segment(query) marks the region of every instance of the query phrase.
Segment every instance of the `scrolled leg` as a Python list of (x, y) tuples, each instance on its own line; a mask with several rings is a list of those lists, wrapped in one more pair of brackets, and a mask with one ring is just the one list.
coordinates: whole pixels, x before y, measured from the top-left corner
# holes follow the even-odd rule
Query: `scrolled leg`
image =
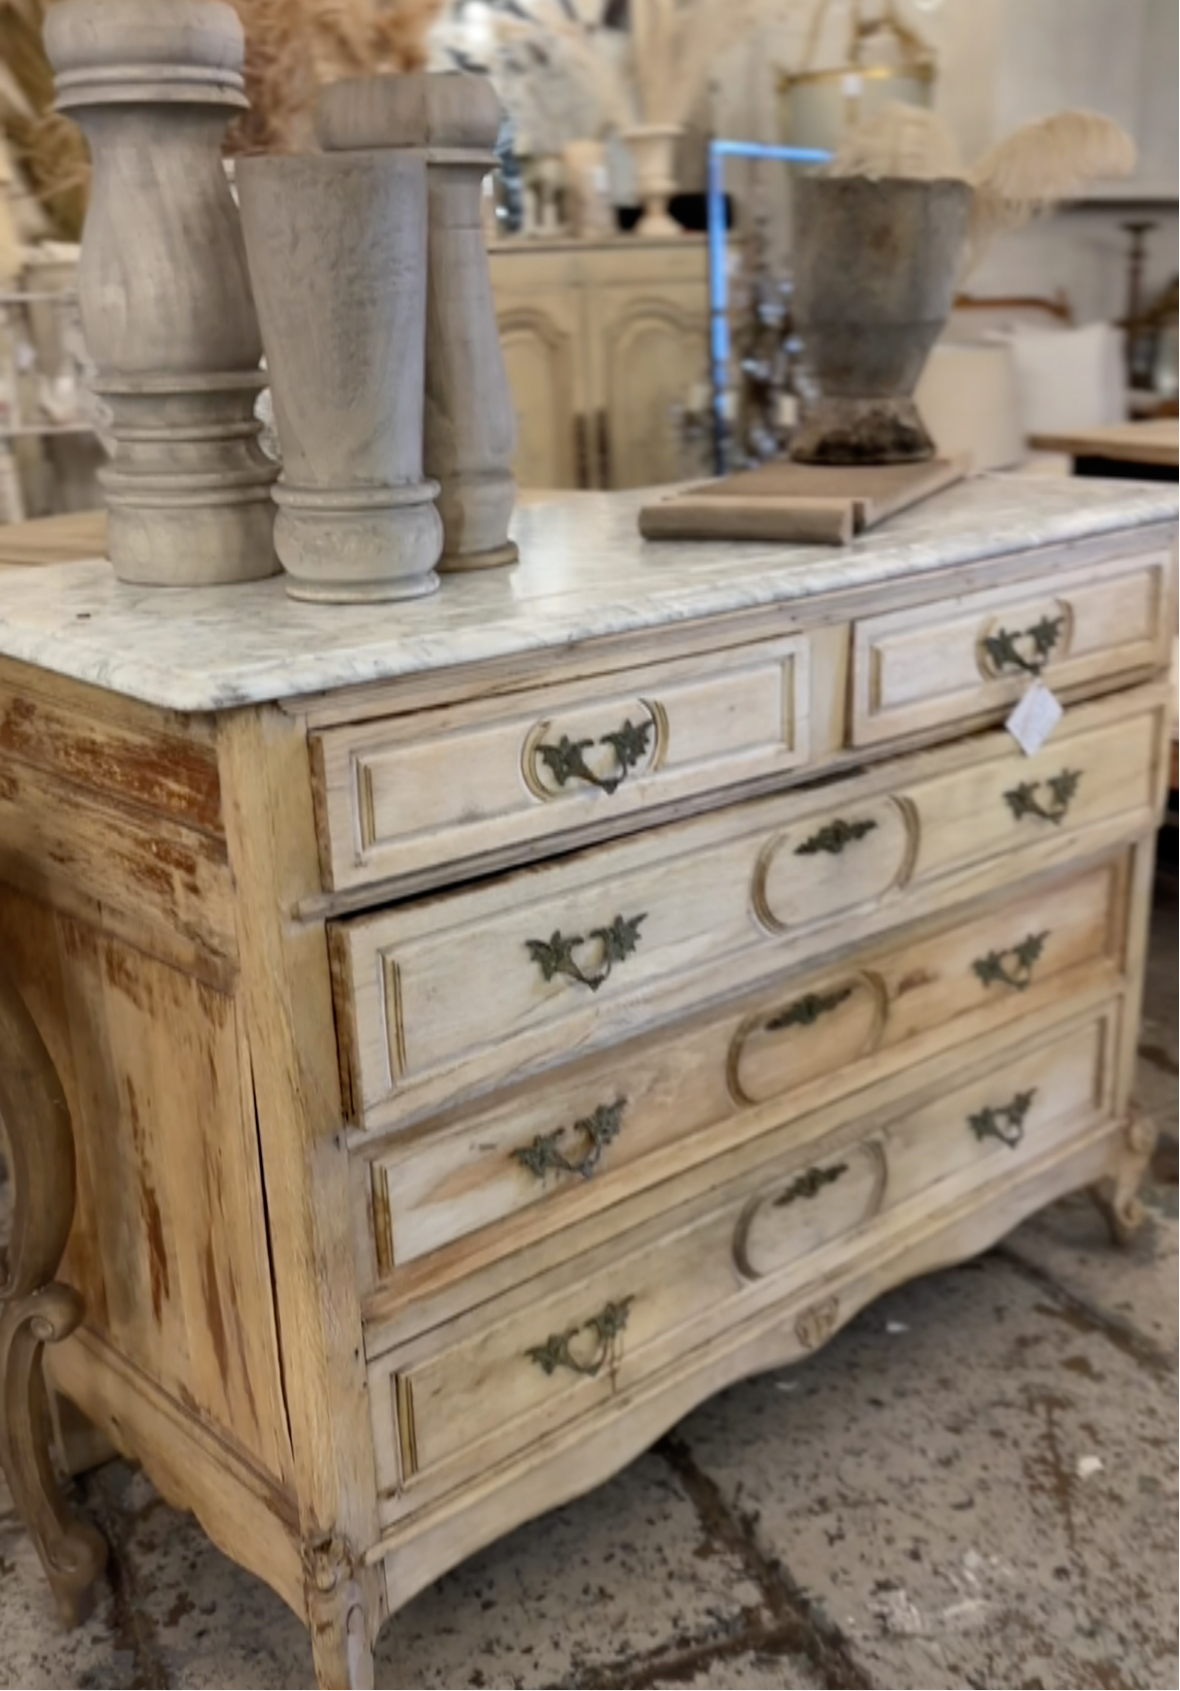
[(1112, 1173), (1088, 1189), (1091, 1197), (1106, 1220), (1113, 1242), (1121, 1246), (1127, 1246), (1144, 1219), (1145, 1212), (1138, 1196), (1138, 1190), (1154, 1150), (1157, 1136), (1154, 1122), (1140, 1110), (1134, 1107), (1128, 1120), (1117, 1166)]
[(377, 1618), (365, 1594), (366, 1573), (358, 1569), (349, 1545), (342, 1539), (329, 1535), (305, 1547), (303, 1555), (307, 1612), (317, 1684), (324, 1691), (372, 1691), (374, 1684), (373, 1642)]
[(107, 1548), (96, 1528), (72, 1515), (65, 1502), (50, 1458), (51, 1422), (42, 1362), (44, 1347), (68, 1337), (82, 1320), (82, 1301), (75, 1290), (54, 1280), (70, 1228), (74, 1203), (74, 1156), (69, 1111), (57, 1072), (28, 1010), (11, 980), (0, 971), (0, 1145), (5, 1146), (15, 1200), (9, 1244), (0, 1261), (0, 1460), (17, 1511), (32, 1537), (65, 1624), (74, 1626), (89, 1612), (96, 1580), (106, 1564)]

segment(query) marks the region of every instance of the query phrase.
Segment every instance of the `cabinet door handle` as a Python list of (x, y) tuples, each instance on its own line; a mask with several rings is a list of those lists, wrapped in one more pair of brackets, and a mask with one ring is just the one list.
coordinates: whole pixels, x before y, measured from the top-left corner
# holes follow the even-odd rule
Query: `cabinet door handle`
[[(525, 942), (530, 957), (539, 967), (544, 981), (548, 982), (556, 976), (561, 975), (596, 992), (609, 977), (615, 965), (623, 961), (637, 949), (640, 939), (639, 927), (646, 919), (646, 912), (629, 918), (618, 915), (608, 927), (592, 929), (588, 936), (566, 936), (556, 929), (547, 940), (530, 939)], [(599, 946), (599, 959), (596, 966), (584, 970), (574, 954), (578, 948), (593, 942)]]
[[(1033, 968), (1043, 951), (1049, 930), (1030, 934), (1017, 945), (1006, 950), (990, 952), (972, 963), (973, 971), (985, 987), (994, 983), (1002, 983), (1022, 992), (1031, 984)], [(1008, 959), (1013, 965), (1010, 969)]]
[(853, 987), (845, 986), (826, 993), (807, 993), (771, 1017), (765, 1024), (765, 1030), (769, 1032), (781, 1031), (794, 1026), (811, 1026), (823, 1015), (829, 1013), (852, 996)]
[(1009, 1103), (999, 1106), (986, 1106), (978, 1112), (968, 1117), (968, 1124), (978, 1141), (982, 1141), (992, 1136), (1011, 1149), (1015, 1149), (1022, 1141), (1024, 1134), (1024, 1121), (1036, 1095), (1036, 1088), (1025, 1091), (1016, 1093)]
[[(580, 780), (612, 795), (648, 754), (654, 727), (653, 719), (636, 724), (628, 717), (621, 726), (600, 736), (597, 742), (591, 739), (572, 740), (564, 733), (556, 744), (538, 743), (535, 752), (557, 784), (563, 788), (570, 780)], [(597, 774), (586, 761), (585, 752), (595, 745), (611, 748), (618, 773), (606, 776)]]
[(813, 856), (821, 853), (840, 855), (845, 847), (862, 839), (879, 825), (871, 817), (850, 821), (838, 818), (825, 825), (795, 848), (795, 855)]
[[(1066, 816), (1081, 781), (1081, 771), (1064, 769), (1044, 782), (1023, 782), (1003, 794), (1017, 822), (1025, 816), (1034, 816), (1054, 824), (1060, 824)], [(1049, 804), (1043, 806), (1037, 794), (1042, 785), (1046, 787), (1050, 796)]]
[(1010, 631), (1002, 626), (995, 635), (986, 636), (983, 641), (984, 650), (996, 671), (1016, 670), (1035, 675), (1040, 674), (1058, 643), (1064, 624), (1064, 615), (1053, 617), (1044, 616), (1024, 630)]
[(511, 1157), (536, 1178), (542, 1180), (549, 1171), (566, 1173), (589, 1179), (598, 1167), (604, 1151), (619, 1135), (627, 1100), (622, 1098), (609, 1105), (600, 1105), (588, 1116), (573, 1122), (573, 1134), (582, 1136), (585, 1146), (582, 1156), (576, 1160), (568, 1157), (558, 1148), (567, 1130), (561, 1127), (549, 1133), (536, 1135), (529, 1145), (515, 1148), (510, 1152)]
[[(550, 1334), (542, 1345), (528, 1347), (525, 1356), (550, 1377), (561, 1367), (583, 1377), (597, 1377), (608, 1358), (613, 1355), (616, 1340), (626, 1327), (634, 1297), (628, 1296), (620, 1300), (608, 1302), (600, 1312), (583, 1323), (573, 1326), (558, 1334)], [(586, 1357), (576, 1356), (572, 1347), (580, 1335), (588, 1335), (593, 1341), (593, 1348)]]

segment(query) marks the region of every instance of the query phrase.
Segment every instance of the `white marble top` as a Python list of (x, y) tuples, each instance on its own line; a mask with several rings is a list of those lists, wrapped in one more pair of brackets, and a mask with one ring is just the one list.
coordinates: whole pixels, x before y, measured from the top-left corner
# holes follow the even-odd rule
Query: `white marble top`
[(229, 588), (147, 589), (118, 584), (105, 560), (0, 572), (0, 654), (161, 706), (197, 712), (302, 695), (546, 649), (559, 649), (594, 638), (803, 599), (836, 589), (871, 586), (1009, 552), (1177, 518), (1177, 491), (1173, 485), (1053, 477), (986, 476), (951, 489), (844, 548), (739, 542), (644, 542), (637, 532), (637, 512), (650, 493), (544, 495), (518, 508), (513, 524), (523, 560), (513, 569), (447, 578), (435, 597), (406, 604), (339, 607), (301, 604), (286, 597), (281, 579)]

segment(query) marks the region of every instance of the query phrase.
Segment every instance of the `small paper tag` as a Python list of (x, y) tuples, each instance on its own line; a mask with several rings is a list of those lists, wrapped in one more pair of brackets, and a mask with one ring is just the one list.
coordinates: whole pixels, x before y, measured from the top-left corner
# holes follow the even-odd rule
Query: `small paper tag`
[(1005, 726), (1026, 755), (1032, 756), (1043, 746), (1063, 715), (1063, 708), (1049, 687), (1037, 679), (1022, 697), (1006, 721)]

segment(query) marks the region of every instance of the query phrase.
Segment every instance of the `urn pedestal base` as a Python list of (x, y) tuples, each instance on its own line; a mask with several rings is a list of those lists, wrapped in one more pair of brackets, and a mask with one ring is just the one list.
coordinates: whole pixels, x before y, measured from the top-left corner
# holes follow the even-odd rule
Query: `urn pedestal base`
[(900, 397), (858, 398), (827, 396), (807, 402), (790, 447), (790, 457), (797, 462), (832, 465), (892, 464), (924, 461), (933, 458), (936, 449), (913, 399)]
[(433, 566), (439, 554), (443, 528), (434, 502), (438, 484), (426, 480), (403, 488), (324, 490), (290, 486), (280, 479), (272, 493), (277, 510), (274, 532), (276, 549), (287, 576), (286, 589), (292, 598), (321, 602), (395, 601), (425, 597), (438, 590), (439, 578)]

